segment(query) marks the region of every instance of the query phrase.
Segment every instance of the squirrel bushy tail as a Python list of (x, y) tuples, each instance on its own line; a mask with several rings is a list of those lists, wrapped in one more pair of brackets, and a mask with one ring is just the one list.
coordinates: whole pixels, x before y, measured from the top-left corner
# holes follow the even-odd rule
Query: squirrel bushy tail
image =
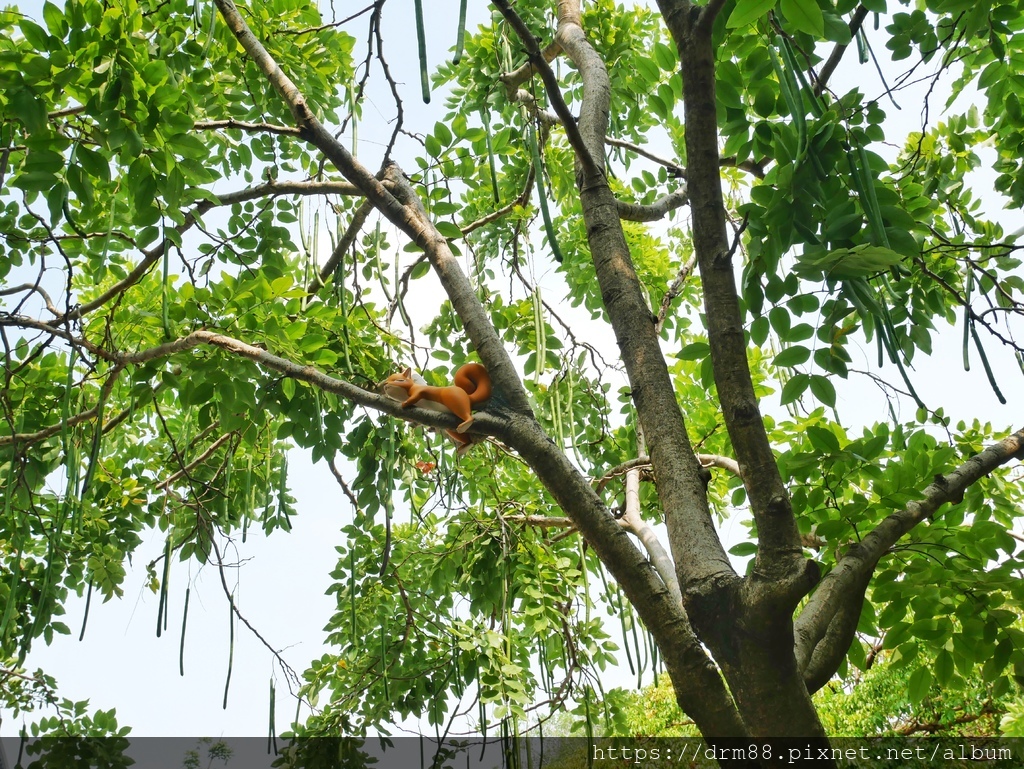
[(488, 400), (492, 393), (492, 387), (489, 375), (485, 367), (478, 363), (467, 363), (460, 367), (456, 372), (453, 379), (454, 385), (467, 392), (471, 404), (476, 405)]

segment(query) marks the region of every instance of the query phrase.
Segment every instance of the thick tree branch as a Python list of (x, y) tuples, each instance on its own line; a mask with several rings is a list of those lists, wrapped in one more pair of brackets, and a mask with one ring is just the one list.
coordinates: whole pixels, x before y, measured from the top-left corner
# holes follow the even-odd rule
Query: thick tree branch
[(639, 467), (634, 467), (626, 472), (625, 493), (625, 512), (619, 523), (641, 541), (648, 553), (652, 564), (676, 602), (682, 607), (682, 596), (673, 561), (658, 538), (652, 527), (641, 516), (639, 496), (640, 472)]
[[(573, 0), (559, 2), (557, 40), (582, 77), (584, 93), (579, 122), (579, 140), (569, 141), (577, 155), (577, 179), (591, 252), (605, 306), (609, 314), (656, 471), (658, 490), (671, 531), (675, 531), (672, 546), (681, 580), (697, 583), (735, 575), (713, 527), (705, 491), (705, 474), (691, 448), (654, 326), (654, 319), (633, 266), (603, 164), (610, 100), (610, 83), (602, 60), (586, 39), (580, 24), (579, 4)], [(612, 571), (654, 635), (663, 654), (681, 704), (707, 734), (742, 736), (747, 731), (720, 679), (693, 634), (688, 621), (662, 581), (652, 574), (659, 585), (651, 594), (635, 593), (636, 582), (623, 582), (622, 565), (640, 556), (636, 548), (625, 563), (612, 545), (618, 541), (609, 530), (589, 528), (580, 521), (580, 530)], [(537, 48), (532, 36), (506, 2), (494, 2), (529, 47)], [(542, 478), (552, 470), (547, 463), (529, 460), (527, 447), (516, 446)], [(556, 89), (545, 75), (545, 84), (557, 107)], [(560, 452), (551, 458), (558, 462), (568, 461)], [(588, 496), (594, 492), (586, 486), (577, 493)], [(623, 533), (609, 515), (607, 522)], [(686, 555), (681, 566), (679, 553)]]
[[(939, 477), (924, 490), (922, 499), (910, 502), (904, 509), (888, 516), (860, 542), (852, 546), (835, 567), (822, 581), (794, 623), (796, 655), (799, 666), (806, 676), (811, 673), (811, 686), (829, 678), (841, 661), (842, 657), (852, 640), (852, 632), (848, 627), (848, 616), (855, 610), (858, 615), (863, 597), (863, 591), (880, 558), (903, 536), (923, 521), (931, 518), (944, 503), (961, 499), (968, 487), (1010, 461), (1024, 459), (1024, 427), (1000, 441), (989, 446), (946, 475)], [(819, 652), (818, 646), (831, 635), (834, 639)]]
[[(782, 613), (786, 617), (814, 583), (816, 576), (812, 562), (805, 560), (789, 499), (764, 427), (747, 360), (746, 339), (733, 266), (720, 174), (715, 87), (715, 56), (709, 30), (691, 21), (691, 15), (679, 13), (679, 3), (660, 0), (659, 4), (675, 41), (684, 75), (684, 112), (688, 184), (694, 243), (704, 291), (704, 303), (714, 376), (724, 417), (758, 529), (758, 552), (747, 589), (758, 593), (748, 597), (749, 606), (759, 605), (766, 615)], [(766, 602), (770, 594), (776, 599)]]
[[(710, 647), (753, 734), (760, 737), (799, 735), (825, 741), (824, 731), (801, 677), (793, 651), (792, 612), (819, 576), (816, 564), (804, 557), (795, 518), (763, 424), (746, 357), (746, 340), (736, 284), (721, 181), (715, 86), (715, 54), (709, 25), (702, 25), (688, 2), (657, 0), (678, 52), (682, 72), (687, 173), (694, 246), (703, 286), (705, 316), (718, 397), (758, 531), (758, 550), (750, 574), (738, 584), (722, 580), (687, 598), (687, 606), (704, 643)], [(789, 704), (785, 713), (769, 704), (781, 697)], [(681, 557), (673, 544), (678, 569), (682, 570)]]
[(689, 198), (687, 190), (683, 189), (673, 193), (663, 196), (651, 204), (641, 204), (627, 203), (620, 200), (616, 200), (616, 209), (620, 218), (624, 220), (636, 222), (648, 222), (660, 220), (670, 212), (687, 204)]
[[(423, 248), (502, 397), (512, 409), (507, 420), (480, 420), (474, 422), (507, 436), (505, 442), (519, 452), (612, 571), (658, 641), (660, 648), (671, 651), (665, 662), (713, 734), (741, 735), (746, 732), (712, 663), (696, 641), (683, 614), (644, 557), (618, 525), (593, 490), (564, 454), (555, 448), (532, 415), (526, 394), (511, 362), (485, 312), (444, 239), (430, 223), (409, 184), (393, 165), (386, 169), (394, 194), (355, 160), (316, 119), (299, 91), (249, 30), (231, 0), (215, 0), (223, 18), (251, 58), (287, 102), (304, 138), (318, 148), (384, 215)], [(397, 403), (324, 376), (311, 368), (297, 366), (256, 348), (220, 337), (213, 343), (288, 374), (393, 414), (401, 408)], [(421, 421), (443, 427), (435, 420), (444, 416), (432, 413)], [(614, 199), (608, 202), (608, 212), (614, 216)]]
[[(0, 325), (44, 331), (84, 349), (96, 357), (118, 366), (141, 365), (151, 361), (183, 353), (203, 345), (216, 347), (254, 362), (261, 367), (310, 384), (325, 391), (339, 395), (356, 404), (432, 427), (453, 430), (459, 421), (454, 415), (418, 408), (403, 409), (396, 401), (348, 382), (331, 377), (310, 366), (296, 363), (234, 338), (208, 330), (199, 330), (169, 342), (131, 353), (109, 350), (82, 337), (77, 337), (67, 330), (24, 316), (0, 316)], [(503, 420), (482, 411), (476, 413), (470, 433), (492, 435), (504, 439)]]

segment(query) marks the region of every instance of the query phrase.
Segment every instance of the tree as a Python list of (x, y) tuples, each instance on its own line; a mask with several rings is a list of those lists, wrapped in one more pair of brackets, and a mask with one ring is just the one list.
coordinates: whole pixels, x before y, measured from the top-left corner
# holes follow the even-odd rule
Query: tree
[[(988, 352), (1021, 360), (1019, 245), (983, 214), (969, 183), (982, 143), (997, 150), (995, 191), (1012, 206), (1022, 203), (1018, 10), (1013, 6), (935, 0), (927, 11), (825, 0), (660, 0), (657, 11), (598, 2), (492, 2), (492, 20), (458, 39), (456, 55), (433, 73), (433, 87), (448, 87), (442, 120), (411, 134), (400, 84), (389, 63), (383, 0), (343, 20), (291, 0), (236, 4), (76, 0), (42, 7), (42, 24), (6, 11), (0, 61), (4, 380), (2, 400), (4, 655), (17, 665), (37, 639), (69, 631), (59, 618), (69, 593), (114, 597), (144, 527), (166, 531), (165, 556), (149, 568), (163, 597), (174, 559), (224, 566), (224, 549), (257, 524), (268, 532), (292, 526), (285, 448), (298, 445), (329, 466), (355, 511), (332, 576), (339, 609), (327, 624), (336, 653), (311, 664), (299, 694), (319, 707), (305, 733), (354, 733), (422, 713), (441, 731), (468, 711), (515, 734), (531, 713), (573, 702), (586, 714), (598, 702), (599, 670), (616, 652), (593, 605), (610, 606), (631, 634), (640, 622), (683, 710), (706, 738), (826, 737), (810, 696), (848, 663), (865, 664), (863, 637), (913, 665), (911, 696), (963, 680), (979, 661), (997, 697), (1024, 668), (1015, 523), (1021, 497), (1006, 468), (1024, 453), (1024, 431), (952, 421), (916, 394), (914, 367), (944, 327), (962, 322), (964, 352), (1003, 399)], [(485, 363), (496, 391), (468, 432), (482, 444), (461, 456), (400, 421), (452, 428), (452, 416), (398, 405), (375, 384), (409, 361), (438, 385), (470, 357)], [(926, 63), (958, 93), (976, 87), (986, 104), (908, 135), (892, 162), (882, 158), (884, 108)], [(869, 37), (913, 64), (876, 100), (832, 79), (854, 38), (863, 60), (873, 56)], [(878, 381), (890, 397), (891, 421), (856, 427), (840, 417), (836, 383)], [(393, 95), (391, 133), (367, 156), (355, 137), (371, 81)], [(751, 518), (747, 573), (739, 574), (716, 528), (716, 518), (742, 508)], [(423, 98), (431, 96), (421, 2), (417, 1)], [(614, 332), (612, 353), (583, 333), (577, 319)], [(863, 343), (877, 345), (878, 364), (852, 365)], [(868, 15), (889, 12), (884, 30), (864, 28)], [(408, 524), (394, 520), (396, 496), (412, 511)], [(244, 621), (226, 578), (222, 583), (234, 616)], [(664, 522), (667, 549), (651, 524)]]

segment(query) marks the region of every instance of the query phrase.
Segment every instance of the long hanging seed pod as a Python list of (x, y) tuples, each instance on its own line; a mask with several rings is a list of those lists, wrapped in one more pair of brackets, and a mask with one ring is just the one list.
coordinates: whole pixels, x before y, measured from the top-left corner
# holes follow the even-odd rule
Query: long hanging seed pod
[(970, 303), (974, 280), (974, 275), (973, 270), (968, 264), (964, 292), (965, 296), (964, 301), (964, 325), (962, 347), (963, 365), (965, 371), (970, 371), (969, 348), (969, 338), (972, 325), (971, 310)]
[(210, 4), (210, 8), (208, 24), (206, 32), (206, 39), (201, 54), (201, 59), (206, 60), (209, 51), (215, 39), (215, 28), (218, 14), (215, 2)]
[[(74, 374), (77, 355), (77, 348), (71, 347), (68, 359), (68, 369), (61, 412), (61, 442), (65, 453), (66, 471), (70, 480), (72, 473), (72, 466), (77, 463), (74, 453), (69, 426), (72, 405), (72, 394), (74, 390)], [(69, 494), (71, 493), (69, 485)]]
[(279, 513), (284, 523), (284, 527), (287, 531), (291, 531), (290, 517), (287, 510), (286, 503), (288, 460), (287, 453), (282, 454), (282, 462), (279, 483)]
[(654, 639), (650, 632), (647, 633), (651, 651), (651, 665), (654, 678), (654, 684), (656, 688), (658, 686), (659, 662), (658, 648)]
[[(103, 415), (107, 394), (107, 389), (104, 385), (100, 390), (96, 407), (96, 420), (87, 468), (82, 482), (80, 494), (83, 500), (90, 489), (99, 457), (103, 434)], [(75, 526), (77, 531), (77, 524), (81, 522), (76, 519)], [(75, 506), (80, 510), (81, 506)]]
[(856, 149), (857, 157), (857, 170), (859, 174), (859, 193), (873, 236), (876, 240), (876, 244), (889, 248), (889, 243), (876, 194), (874, 184), (866, 151), (863, 145), (858, 145)]
[(395, 429), (393, 420), (388, 420), (388, 432), (386, 437), (387, 447), (384, 484), (384, 494), (383, 498), (385, 517), (385, 538), (384, 549), (381, 561), (380, 578), (385, 575), (390, 558), (392, 534), (392, 519), (394, 508), (392, 500), (395, 459)]
[[(343, 355), (347, 371), (353, 370), (350, 354), (350, 342), (348, 326), (348, 315), (345, 282), (345, 256), (346, 250), (342, 249), (339, 255), (338, 265), (334, 276), (335, 290), (337, 294), (340, 315), (343, 322), (341, 340)], [(354, 252), (355, 243), (353, 242), (352, 247)], [(379, 235), (379, 220), (378, 222), (378, 237)]]
[(546, 647), (546, 642), (543, 636), (538, 634), (537, 638), (538, 642), (537, 654), (542, 688), (550, 699), (552, 676), (547, 658)]
[(386, 617), (381, 625), (380, 632), (380, 648), (381, 670), (381, 675), (383, 686), (385, 700), (390, 700), (390, 696), (387, 665), (387, 647), (386, 643), (387, 623)]
[[(11, 575), (11, 581), (9, 590), (7, 603), (0, 621), (0, 642), (5, 638), (7, 627), (13, 615), (14, 608), (17, 603), (21, 593), (20, 588), (21, 566), (23, 551), (21, 542), (19, 541), (15, 554), (14, 566)], [(8, 501), (13, 491), (13, 486), (9, 485)]]
[(825, 111), (807, 80), (802, 69), (797, 62), (795, 52), (789, 39), (782, 36), (777, 36), (782, 56), (787, 68), (791, 70), (799, 81), (798, 99), (802, 105), (802, 94), (807, 95), (811, 112), (816, 117), (821, 117)]
[(48, 538), (46, 564), (42, 585), (39, 591), (39, 599), (34, 608), (35, 619), (29, 631), (23, 636), (19, 650), (18, 661), (19, 666), (23, 663), (27, 654), (31, 640), (37, 636), (44, 620), (48, 613), (48, 604), (53, 603), (53, 598), (50, 594), (57, 558), (57, 532), (52, 530)]
[(269, 700), (269, 720), (267, 750), (268, 754), (272, 753), (277, 754), (276, 731), (276, 695), (274, 679), (270, 677)]
[(1000, 403), (1005, 405), (1007, 402), (997, 383), (992, 369), (978, 333), (975, 324), (971, 323), (970, 329), (984, 369), (989, 382), (992, 389)]
[(171, 537), (169, 534), (165, 543), (164, 556), (164, 560), (162, 576), (160, 587), (156, 633), (157, 638), (161, 638), (162, 630), (166, 628), (166, 618), (168, 611), (167, 603), (168, 595), (168, 588), (171, 553)]
[(588, 570), (586, 560), (586, 550), (584, 541), (581, 537), (577, 539), (580, 556), (580, 569), (584, 592), (585, 622), (589, 626), (591, 619), (591, 605)]
[(162, 326), (166, 340), (172, 337), (169, 320), (169, 273), (170, 243), (166, 235), (166, 227), (164, 227), (163, 248), (162, 280), (161, 297), (161, 314)]
[(229, 599), (229, 657), (223, 698), (222, 709), (226, 710), (230, 683), (233, 665), (234, 643), (234, 618), (235, 620), (233, 592)]
[(180, 676), (184, 677), (184, 649), (188, 610), (190, 595), (190, 586), (187, 586), (185, 595), (179, 645), (179, 672)]
[[(231, 492), (231, 486), (232, 472), (234, 461), (234, 452), (229, 443), (228, 454), (225, 460), (222, 504), (221, 508), (223, 517), (227, 521), (231, 520), (231, 502), (234, 498)], [(319, 396), (319, 390), (313, 390)], [(323, 442), (321, 434), (321, 443)], [(318, 414), (320, 413), (318, 408)]]
[(767, 49), (770, 60), (778, 80), (780, 91), (791, 115), (793, 125), (797, 132), (797, 158), (801, 155), (806, 144), (807, 134), (804, 110), (800, 99), (799, 88), (795, 76), (784, 68), (774, 47), (769, 45)]
[(540, 288), (538, 284), (534, 289), (532, 299), (534, 316), (535, 346), (536, 363), (535, 370), (535, 382), (545, 372), (546, 354), (546, 326), (543, 311), (543, 306)]
[(582, 467), (584, 463), (580, 452), (577, 437), (577, 431), (573, 404), (575, 396), (575, 388), (574, 381), (575, 375), (571, 361), (567, 369), (566, 381), (567, 385), (566, 414), (568, 422), (570, 443), (576, 460)]
[(529, 137), (535, 173), (539, 204), (545, 229), (553, 257), (560, 265), (563, 261), (563, 255), (558, 243), (556, 233), (551, 217), (543, 177), (543, 169), (539, 147), (539, 141), (532, 124), (529, 131)]
[(479, 717), (482, 742), (482, 751), (480, 759), (481, 763), (483, 761), (484, 753), (486, 749), (487, 729), (486, 707), (480, 691), (480, 685), (478, 681), (478, 693)]
[(348, 90), (349, 100), (352, 122), (352, 138), (351, 153), (353, 157), (358, 157), (358, 105), (356, 99), (356, 90), (353, 86), (354, 80), (349, 86)]
[(594, 749), (594, 734), (590, 703), (590, 687), (588, 685), (584, 687), (584, 702), (587, 748), (588, 768), (593, 769)]
[[(618, 599), (618, 613), (622, 633), (623, 645), (626, 655), (629, 669), (632, 675), (636, 675), (636, 669), (634, 666), (630, 649), (626, 616), (622, 603), (620, 591), (616, 591), (616, 595)], [(634, 627), (634, 642), (636, 641)]]
[(455, 52), (452, 61), (453, 64), (459, 64), (464, 50), (464, 39), (468, 0), (461, 0)]
[(456, 696), (460, 702), (464, 694), (464, 680), (461, 672), (460, 659), (460, 649), (453, 634), (452, 639), (452, 678)]
[(247, 465), (244, 484), (244, 495), (243, 497), (245, 501), (242, 522), (242, 542), (246, 543), (248, 526), (250, 519), (254, 516), (255, 494), (255, 486), (253, 482), (253, 455), (251, 450), (248, 455)]
[(564, 449), (565, 443), (565, 438), (561, 402), (561, 398), (557, 380), (551, 389), (552, 400), (552, 413), (555, 430), (555, 434), (557, 437), (557, 443), (559, 450)]
[(496, 162), (492, 144), (492, 139), (490, 127), (489, 112), (486, 108), (481, 112), (481, 117), (485, 134), (485, 143), (488, 156), (488, 161), (493, 197), (495, 205), (500, 205), (500, 198), (496, 168)]
[(90, 578), (87, 589), (86, 602), (84, 610), (82, 624), (79, 639), (80, 643), (83, 640), (88, 620), (94, 583), (92, 578)]
[(417, 30), (417, 36), (422, 96), (424, 103), (429, 103), (431, 98), (430, 89), (425, 38), (425, 32), (422, 0), (414, 0), (415, 14), (415, 19)]
[(354, 647), (357, 645), (357, 625), (356, 602), (355, 565), (355, 542), (351, 544), (349, 555), (350, 581), (349, 587), (350, 591), (350, 612), (351, 634), (352, 643)]

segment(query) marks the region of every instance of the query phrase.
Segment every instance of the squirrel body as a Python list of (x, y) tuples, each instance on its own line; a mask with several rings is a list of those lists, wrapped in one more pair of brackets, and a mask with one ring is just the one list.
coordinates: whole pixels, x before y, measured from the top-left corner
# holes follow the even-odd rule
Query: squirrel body
[(403, 409), (416, 405), (436, 411), (446, 411), (455, 414), (461, 421), (454, 431), (445, 431), (456, 443), (460, 451), (470, 445), (471, 439), (462, 435), (473, 423), (472, 408), (489, 399), (492, 393), (491, 379), (485, 367), (478, 363), (466, 363), (457, 370), (451, 386), (431, 386), (409, 369), (393, 374), (381, 383), (381, 388), (388, 397), (400, 401)]

